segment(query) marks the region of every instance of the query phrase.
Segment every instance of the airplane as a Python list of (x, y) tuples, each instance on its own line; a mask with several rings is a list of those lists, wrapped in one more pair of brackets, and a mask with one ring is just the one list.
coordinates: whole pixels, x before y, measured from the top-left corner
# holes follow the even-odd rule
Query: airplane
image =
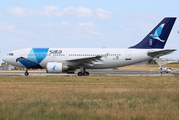
[(171, 68), (162, 68), (160, 64), (159, 66), (159, 70), (162, 70), (159, 72), (163, 73), (162, 72), (170, 73), (171, 72)]
[(120, 67), (146, 61), (150, 59), (173, 53), (177, 49), (163, 49), (167, 41), (169, 35), (176, 20), (176, 17), (166, 17), (145, 37), (142, 41), (135, 45), (125, 49), (111, 48), (32, 48), (22, 49), (10, 52), (7, 56), (3, 57), (3, 61), (10, 64), (14, 66), (25, 68), (25, 76), (29, 76), (28, 69), (32, 68), (36, 68), (45, 69), (47, 73), (68, 73), (72, 72), (73, 74), (76, 69), (80, 69), (80, 72), (78, 72), (78, 76), (87, 76), (90, 74), (85, 69), (104, 69), (109, 68)]

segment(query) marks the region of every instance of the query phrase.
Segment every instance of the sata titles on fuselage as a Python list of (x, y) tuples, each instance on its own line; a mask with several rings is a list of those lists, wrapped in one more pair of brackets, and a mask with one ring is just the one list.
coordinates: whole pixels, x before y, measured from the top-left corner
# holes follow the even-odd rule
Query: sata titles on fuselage
[(49, 50), (49, 54), (62, 54), (62, 50)]

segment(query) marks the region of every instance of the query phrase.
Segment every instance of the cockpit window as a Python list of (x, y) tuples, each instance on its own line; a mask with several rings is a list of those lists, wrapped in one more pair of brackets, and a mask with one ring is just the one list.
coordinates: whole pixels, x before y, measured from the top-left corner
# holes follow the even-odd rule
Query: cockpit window
[(13, 56), (13, 53), (9, 53), (8, 56)]

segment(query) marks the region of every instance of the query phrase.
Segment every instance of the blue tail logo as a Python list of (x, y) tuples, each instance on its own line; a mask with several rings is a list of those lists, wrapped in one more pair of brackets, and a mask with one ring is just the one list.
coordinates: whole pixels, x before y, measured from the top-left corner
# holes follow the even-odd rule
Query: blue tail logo
[(160, 37), (161, 34), (164, 26), (166, 24), (162, 24), (156, 29), (155, 33), (150, 35), (151, 37), (158, 40), (162, 42), (165, 42), (165, 40), (161, 40)]
[(51, 69), (55, 70), (56, 66), (56, 65)]
[(167, 41), (171, 31), (176, 20), (176, 17), (167, 17), (165, 18), (153, 29), (152, 29), (151, 33), (150, 31), (145, 38), (137, 44), (131, 47), (128, 48), (143, 49), (163, 49)]

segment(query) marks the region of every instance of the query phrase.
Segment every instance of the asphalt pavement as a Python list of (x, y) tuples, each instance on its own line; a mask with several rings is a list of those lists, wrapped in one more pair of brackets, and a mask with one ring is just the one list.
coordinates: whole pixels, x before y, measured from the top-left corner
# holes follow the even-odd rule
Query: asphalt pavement
[[(90, 76), (179, 76), (179, 71), (172, 71), (169, 73), (165, 73), (167, 72), (160, 73), (160, 71), (154, 71), (150, 70), (150, 71), (128, 70), (85, 70), (88, 71), (90, 74)], [(29, 71), (29, 76), (56, 76), (54, 75), (59, 76), (77, 76), (77, 74), (64, 74), (62, 73), (58, 74), (50, 73), (46, 73), (46, 71), (44, 71), (38, 70), (40, 71), (34, 70), (36, 71)], [(8, 74), (9, 76), (12, 75), (24, 76), (24, 72), (26, 71), (17, 71), (19, 70), (15, 71), (11, 70), (9, 71), (0, 71), (0, 75), (2, 76), (3, 75), (7, 76)], [(75, 73), (77, 73), (76, 71)]]

